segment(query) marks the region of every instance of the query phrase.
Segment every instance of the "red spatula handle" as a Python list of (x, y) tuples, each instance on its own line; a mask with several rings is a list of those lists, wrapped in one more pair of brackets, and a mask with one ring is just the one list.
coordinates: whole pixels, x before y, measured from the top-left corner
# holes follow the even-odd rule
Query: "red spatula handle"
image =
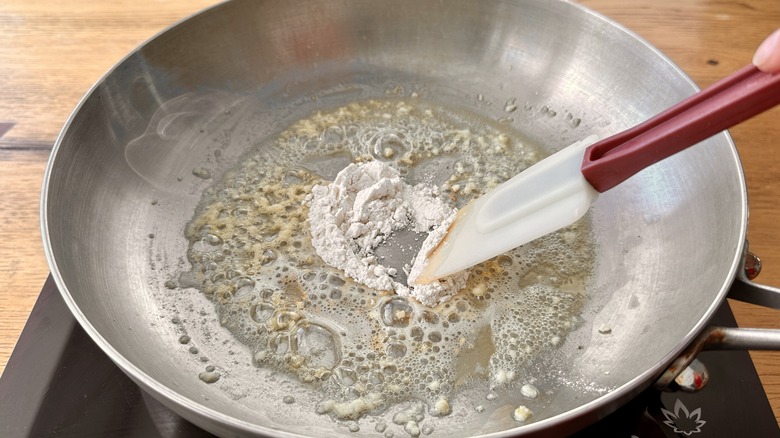
[(780, 103), (780, 74), (769, 74), (759, 71), (754, 65), (748, 65), (704, 90), (684, 100), (671, 108), (636, 126), (594, 144), (586, 150), (581, 169), (584, 176), (597, 191), (603, 192), (614, 187), (645, 168), (766, 110)]

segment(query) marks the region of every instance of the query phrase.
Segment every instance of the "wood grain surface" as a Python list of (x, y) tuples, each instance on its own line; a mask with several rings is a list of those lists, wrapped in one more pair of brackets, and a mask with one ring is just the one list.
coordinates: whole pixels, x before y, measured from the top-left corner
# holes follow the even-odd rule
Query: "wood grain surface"
[[(136, 46), (171, 24), (215, 2), (207, 0), (144, 0), (122, 1), (82, 0), (4, 0), (0, 5), (0, 371), (1, 374), (48, 273), (39, 231), (39, 197), (46, 160), (60, 128), (81, 97), (108, 69)], [(762, 39), (780, 25), (780, 0), (664, 0), (642, 1), (618, 0), (582, 0), (583, 4), (611, 18), (644, 38), (668, 56), (703, 87), (750, 62), (753, 52)], [(757, 280), (780, 286), (780, 111), (775, 109), (731, 130), (744, 166), (748, 186), (751, 217), (748, 233), (752, 250), (762, 258), (766, 270)], [(754, 352), (753, 357), (776, 416), (780, 415), (780, 352)], [(780, 328), (780, 312), (742, 303), (732, 303), (740, 326)], [(685, 276), (686, 260), (680, 260), (680, 273)]]

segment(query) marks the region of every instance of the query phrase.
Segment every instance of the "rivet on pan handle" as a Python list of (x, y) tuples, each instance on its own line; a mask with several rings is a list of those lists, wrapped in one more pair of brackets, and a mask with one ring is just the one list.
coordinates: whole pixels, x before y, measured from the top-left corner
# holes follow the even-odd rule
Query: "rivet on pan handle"
[[(721, 327), (708, 327), (667, 369), (654, 385), (659, 390), (680, 390), (694, 392), (705, 386), (707, 380), (706, 369), (695, 359), (699, 352), (705, 350), (780, 350), (780, 330), (768, 329)], [(761, 272), (761, 263), (758, 257), (748, 251), (746, 242), (743, 260), (743, 269), (739, 271), (729, 293), (729, 298), (780, 310), (780, 289), (751, 282)], [(694, 361), (699, 364), (692, 369)], [(679, 375), (684, 377), (680, 382)], [(698, 372), (700, 378), (695, 378)]]

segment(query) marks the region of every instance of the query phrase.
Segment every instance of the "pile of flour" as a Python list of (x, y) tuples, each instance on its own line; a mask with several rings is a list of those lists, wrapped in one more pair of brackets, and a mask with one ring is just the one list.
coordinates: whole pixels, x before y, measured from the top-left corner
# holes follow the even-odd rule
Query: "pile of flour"
[(411, 261), (411, 272), (419, 271), (426, 261), (427, 253), (442, 239), (455, 216), (456, 211), (439, 199), (436, 187), (424, 184), (410, 185), (401, 180), (399, 171), (389, 164), (377, 160), (365, 163), (351, 164), (340, 172), (332, 184), (314, 186), (306, 201), (310, 207), (308, 219), (310, 224), (313, 244), (317, 254), (329, 265), (341, 270), (356, 281), (375, 290), (391, 290), (400, 295), (409, 296), (428, 306), (433, 306), (447, 300), (466, 284), (469, 272), (463, 272), (426, 284), (415, 284), (412, 277), (408, 286), (396, 281), (397, 270), (380, 265), (373, 251), (392, 233), (404, 229), (430, 233), (423, 245), (423, 250)]

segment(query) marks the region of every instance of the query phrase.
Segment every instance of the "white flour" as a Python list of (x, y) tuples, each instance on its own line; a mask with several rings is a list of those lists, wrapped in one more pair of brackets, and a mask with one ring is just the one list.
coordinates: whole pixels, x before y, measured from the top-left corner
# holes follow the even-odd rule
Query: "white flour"
[(395, 280), (397, 270), (380, 265), (373, 251), (392, 233), (404, 229), (410, 229), (416, 232), (430, 232), (419, 255), (408, 262), (415, 264), (411, 271), (416, 271), (415, 266), (425, 262), (425, 256), (443, 237), (449, 225), (455, 216), (455, 210), (438, 198), (438, 190), (433, 186), (422, 184), (411, 186), (402, 181), (398, 169), (377, 160), (362, 164), (351, 164), (340, 172), (333, 183), (326, 186), (316, 185), (307, 199), (313, 246), (320, 257), (328, 264), (343, 271), (356, 281), (376, 290), (392, 290), (400, 295), (413, 297), (423, 304), (433, 306), (448, 299), (465, 286), (468, 276), (468, 272), (462, 272), (429, 284), (419, 285), (412, 282), (407, 286)]

